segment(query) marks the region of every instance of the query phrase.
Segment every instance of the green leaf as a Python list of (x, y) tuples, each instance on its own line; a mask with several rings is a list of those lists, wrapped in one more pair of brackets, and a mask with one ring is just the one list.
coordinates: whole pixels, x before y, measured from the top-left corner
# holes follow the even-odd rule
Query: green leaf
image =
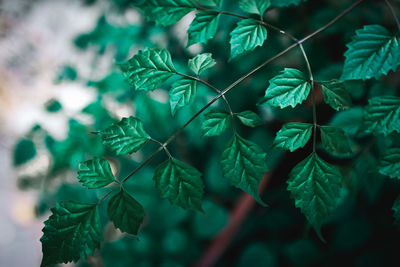
[(252, 14), (256, 14), (261, 16), (262, 17), (265, 11), (270, 7), (271, 3), (271, 1), (269, 0), (241, 0), (239, 3), (239, 7), (245, 12)]
[(382, 97), (376, 97), (369, 99), (369, 103), (366, 107), (364, 111), (364, 124), (365, 132), (372, 133), (376, 135), (381, 134), (387, 135), (393, 132), (400, 132), (400, 97), (384, 96)]
[(299, 148), (304, 147), (311, 137), (313, 125), (306, 123), (288, 123), (283, 125), (282, 129), (278, 132), (272, 146), (276, 148), (284, 149), (288, 149), (292, 152)]
[(387, 150), (385, 154), (381, 159), (379, 162), (378, 166), (379, 172), (383, 175), (389, 176), (391, 178), (396, 178), (400, 179), (400, 148), (392, 148)]
[(197, 82), (193, 80), (185, 78), (182, 78), (174, 83), (172, 86), (171, 90), (169, 91), (170, 103), (171, 112), (173, 116), (175, 115), (176, 111), (180, 108), (192, 103), (197, 93)]
[(190, 25), (188, 31), (188, 47), (192, 45), (197, 43), (201, 43), (206, 44), (208, 40), (213, 38), (215, 36), (219, 24), (220, 14), (212, 12), (204, 11), (200, 11), (202, 12), (198, 12)]
[(160, 191), (162, 198), (167, 198), (171, 203), (179, 206), (185, 209), (195, 209), (202, 211), (201, 203), (204, 190), (204, 185), (201, 177), (201, 173), (196, 169), (188, 165), (173, 158), (170, 159), (159, 165), (156, 169), (153, 179), (155, 182), (156, 186)]
[(211, 6), (220, 8), (222, 6), (223, 0), (198, 0), (199, 4), (205, 6)]
[(364, 80), (372, 78), (378, 79), (381, 75), (386, 75), (391, 70), (395, 71), (400, 63), (400, 37), (393, 36), (387, 29), (379, 25), (368, 25), (361, 29), (357, 30), (352, 42), (347, 45), (348, 49), (345, 53), (345, 61), (341, 80), (351, 80), (360, 79)]
[(399, 228), (400, 226), (400, 195), (395, 201), (392, 207), (393, 212), (394, 210), (394, 215), (393, 215), (395, 219), (395, 220), (394, 224), (398, 226)]
[(308, 1), (306, 0), (271, 0), (271, 5), (277, 7), (286, 7), (292, 5), (298, 5), (303, 1)]
[(216, 65), (216, 63), (214, 59), (212, 58), (212, 54), (210, 53), (203, 53), (205, 54), (200, 54), (198, 55), (194, 58), (189, 60), (188, 65), (189, 68), (198, 76), (204, 71)]
[(196, 5), (194, 1), (190, 0), (145, 0), (142, 4), (138, 5), (143, 13), (149, 21), (154, 21), (157, 25), (168, 26), (174, 24), (187, 14), (192, 11), (196, 9)]
[(291, 193), (291, 197), (295, 200), (295, 206), (300, 209), (321, 238), (320, 228), (325, 219), (326, 219), (337, 206), (337, 201), (340, 195), (340, 190), (342, 182), (342, 175), (336, 166), (329, 164), (318, 157), (316, 153), (313, 153), (294, 167), (289, 176), (288, 185), (288, 189)]
[(77, 262), (80, 258), (84, 259), (89, 255), (93, 254), (96, 248), (100, 248), (100, 243), (102, 239), (102, 228), (97, 210), (97, 206), (93, 204), (83, 204), (71, 201), (56, 203), (56, 207), (51, 209), (52, 215), (44, 222), (43, 235), (40, 240), (42, 244), (43, 257), (41, 266), (53, 265), (59, 263), (67, 263), (72, 261)]
[(35, 157), (36, 155), (36, 149), (35, 145), (33, 141), (28, 139), (20, 139), (16, 145), (14, 149), (14, 153), (13, 162), (15, 166), (21, 165), (29, 161)]
[(221, 135), (227, 128), (228, 126), (230, 116), (227, 112), (223, 111), (213, 110), (206, 114), (203, 122), (201, 127), (202, 129), (202, 134), (203, 138), (204, 136), (208, 137)]
[(342, 129), (337, 127), (327, 126), (322, 126), (320, 127), (321, 137), (322, 143), (326, 150), (334, 154), (339, 154), (337, 155), (353, 153), (352, 152), (352, 151), (348, 137)]
[(115, 123), (106, 129), (100, 132), (104, 144), (108, 147), (118, 155), (130, 154), (139, 150), (150, 138), (150, 137), (144, 130), (142, 122), (138, 119), (133, 117), (124, 118), (119, 122)]
[(283, 108), (290, 106), (294, 107), (298, 104), (302, 103), (308, 96), (311, 90), (311, 86), (301, 71), (295, 69), (285, 68), (281, 73), (270, 80), (270, 84), (266, 91), (265, 98), (260, 102), (263, 104), (268, 104), (272, 106)]
[(266, 153), (258, 145), (235, 134), (222, 153), (221, 160), (221, 164), (224, 177), (228, 179), (232, 185), (251, 195), (254, 199), (262, 205), (267, 206), (260, 197), (258, 192), (259, 184), (263, 178), (264, 174), (267, 170)]
[(129, 83), (135, 86), (136, 90), (146, 90), (144, 91), (154, 90), (158, 88), (172, 76), (177, 72), (172, 62), (170, 53), (165, 49), (152, 48), (154, 49), (147, 49), (141, 50), (126, 62), (120, 63), (119, 65)]
[(145, 212), (141, 204), (136, 201), (132, 196), (121, 188), (120, 192), (112, 197), (108, 203), (107, 212), (110, 219), (114, 224), (116, 228), (118, 228), (123, 232), (134, 235), (137, 235), (140, 226), (143, 222)]
[(231, 45), (231, 55), (229, 60), (231, 60), (245, 53), (245, 52), (254, 50), (258, 46), (262, 46), (264, 42), (267, 38), (267, 31), (265, 27), (257, 22), (251, 19), (246, 19), (238, 22), (237, 27), (230, 33), (231, 37), (230, 43)]
[(322, 91), (323, 93), (324, 101), (328, 104), (334, 109), (338, 111), (343, 110), (350, 108), (351, 104), (351, 99), (350, 95), (346, 89), (343, 82), (342, 82), (338, 80), (329, 80), (331, 81), (327, 81), (321, 82)]
[(100, 158), (95, 157), (91, 160), (79, 163), (78, 172), (78, 179), (82, 184), (90, 189), (94, 189), (103, 187), (115, 181), (114, 175), (113, 175), (108, 161)]
[(255, 113), (251, 111), (244, 111), (237, 114), (236, 115), (241, 122), (245, 125), (250, 127), (254, 127), (262, 125), (263, 123), (262, 119)]

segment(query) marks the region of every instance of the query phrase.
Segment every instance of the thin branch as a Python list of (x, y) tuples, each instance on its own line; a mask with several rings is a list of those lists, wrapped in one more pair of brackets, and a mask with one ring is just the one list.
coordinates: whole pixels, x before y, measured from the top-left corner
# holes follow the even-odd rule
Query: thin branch
[(400, 32), (400, 23), (395, 11), (394, 8), (388, 0), (385, 0), (386, 4), (390, 10), (394, 19), (399, 30)]
[[(342, 12), (336, 17), (319, 29), (313, 32), (305, 37), (299, 41), (291, 45), (276, 55), (256, 67), (248, 73), (237, 80), (222, 91), (194, 115), (180, 128), (173, 134), (172, 134), (164, 144), (165, 147), (174, 140), (186, 127), (216, 101), (227, 93), (233, 88), (261, 69), (267, 65), (271, 62), (280, 57), (299, 45), (310, 39), (319, 33), (325, 30), (336, 22), (360, 4), (366, 0), (359, 0)], [(153, 159), (163, 148), (161, 147), (157, 150), (150, 156), (144, 162), (122, 181), (123, 184), (126, 181)]]
[(164, 150), (169, 158), (173, 158), (172, 157), (166, 145), (165, 145), (159, 141), (152, 138), (148, 140), (150, 141), (157, 144), (164, 149)]
[(271, 24), (267, 23), (262, 20), (258, 20), (253, 18), (244, 16), (229, 12), (223, 11), (218, 11), (201, 7), (198, 7), (197, 10), (202, 11), (212, 12), (213, 13), (226, 15), (239, 18), (242, 19), (250, 19), (255, 21), (263, 25), (268, 28), (272, 29), (288, 37), (294, 41), (298, 42), (298, 39), (293, 36), (285, 31)]

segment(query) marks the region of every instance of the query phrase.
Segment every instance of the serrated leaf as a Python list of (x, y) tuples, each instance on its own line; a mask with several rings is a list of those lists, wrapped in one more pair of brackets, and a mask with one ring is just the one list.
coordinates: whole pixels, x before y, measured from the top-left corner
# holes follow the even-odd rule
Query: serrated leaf
[(276, 148), (284, 149), (288, 149), (292, 152), (299, 148), (304, 147), (311, 137), (313, 125), (306, 123), (289, 123), (285, 124), (277, 134), (272, 146)]
[(221, 158), (221, 164), (224, 177), (230, 181), (230, 184), (240, 189), (249, 194), (258, 202), (262, 205), (267, 206), (260, 197), (258, 192), (259, 184), (263, 178), (264, 174), (267, 170), (266, 153), (258, 145), (235, 134), (222, 153)]
[(189, 27), (187, 32), (188, 34), (188, 47), (194, 44), (199, 43), (206, 44), (208, 40), (213, 38), (215, 36), (219, 24), (220, 14), (212, 12), (204, 11), (199, 11), (196, 15)]
[(239, 120), (245, 125), (251, 127), (255, 127), (263, 124), (263, 122), (261, 118), (255, 113), (251, 111), (244, 111), (237, 114), (236, 115)]
[(277, 7), (286, 7), (292, 5), (299, 5), (302, 1), (306, 2), (308, 0), (271, 0), (271, 5)]
[(216, 65), (216, 63), (214, 59), (212, 58), (212, 54), (210, 53), (203, 53), (205, 54), (200, 54), (198, 55), (194, 58), (189, 60), (188, 65), (189, 68), (198, 76), (204, 71)]
[(321, 159), (314, 153), (313, 153), (294, 167), (289, 176), (288, 185), (288, 189), (291, 193), (291, 197), (295, 200), (295, 206), (300, 209), (310, 223), (314, 228), (321, 238), (320, 228), (325, 219), (326, 219), (337, 206), (337, 201), (340, 195), (340, 190), (342, 182), (342, 175), (336, 166), (329, 164)]
[(205, 117), (201, 127), (202, 131), (202, 135), (204, 138), (204, 136), (208, 137), (221, 135), (227, 128), (228, 126), (230, 116), (227, 112), (223, 111), (213, 110), (209, 112), (203, 117)]
[(268, 104), (272, 106), (283, 108), (290, 106), (294, 107), (298, 104), (302, 103), (308, 96), (311, 90), (311, 86), (301, 71), (295, 69), (285, 68), (281, 73), (273, 78), (269, 82), (270, 84), (266, 91), (265, 96), (261, 102), (263, 104)]
[(397, 197), (392, 207), (392, 209), (394, 213), (393, 215), (395, 220), (394, 223), (396, 226), (400, 227), (400, 196), (398, 197)]
[(196, 169), (188, 165), (173, 158), (172, 158), (157, 166), (153, 179), (156, 183), (156, 187), (160, 190), (161, 197), (168, 199), (171, 203), (179, 206), (185, 209), (195, 209), (202, 211), (201, 203), (204, 190), (204, 185), (201, 177), (201, 173)]
[(271, 4), (270, 0), (241, 0), (239, 3), (239, 7), (245, 12), (252, 14), (256, 14), (261, 16), (262, 17), (265, 11), (269, 8)]
[(95, 157), (91, 160), (79, 163), (78, 172), (78, 179), (82, 184), (90, 189), (94, 189), (103, 187), (115, 181), (114, 175), (112, 173), (111, 168), (107, 160)]
[(120, 121), (112, 125), (106, 129), (100, 132), (103, 142), (103, 144), (118, 155), (130, 154), (137, 151), (142, 148), (145, 143), (151, 138), (144, 130), (142, 122), (138, 119), (133, 117), (128, 118), (124, 118)]
[(392, 148), (387, 150), (385, 154), (380, 160), (378, 166), (379, 172), (383, 175), (389, 176), (391, 178), (395, 178), (400, 179), (400, 148)]
[(363, 117), (364, 121), (363, 127), (366, 133), (372, 133), (376, 135), (381, 134), (387, 135), (393, 132), (400, 132), (400, 97), (384, 96), (382, 97), (376, 97), (369, 99), (369, 103), (365, 108)]
[(127, 61), (120, 64), (119, 65), (125, 76), (130, 84), (134, 85), (136, 90), (146, 90), (144, 91), (154, 90), (158, 88), (172, 76), (176, 73), (175, 68), (172, 62), (170, 53), (165, 49), (154, 48), (150, 49), (141, 50), (135, 55)]
[(174, 24), (187, 14), (192, 11), (196, 9), (196, 5), (194, 1), (190, 0), (145, 0), (142, 4), (138, 5), (143, 13), (149, 21), (154, 21), (157, 25), (168, 26)]
[(351, 104), (351, 99), (350, 95), (346, 89), (343, 82), (342, 82), (338, 80), (329, 80), (331, 81), (327, 81), (321, 82), (321, 85), (323, 93), (324, 101), (328, 104), (334, 109), (338, 111), (343, 110), (350, 108)]
[(246, 19), (238, 22), (237, 27), (230, 33), (231, 37), (230, 43), (231, 45), (231, 55), (229, 61), (245, 53), (246, 52), (254, 50), (258, 46), (262, 46), (264, 42), (267, 38), (267, 32), (266, 28), (257, 22), (251, 19)]
[(352, 151), (348, 137), (342, 129), (337, 127), (327, 126), (322, 126), (320, 127), (321, 137), (322, 143), (326, 150), (334, 154), (338, 154), (339, 155), (352, 153)]
[(110, 200), (108, 204), (107, 211), (108, 215), (110, 219), (114, 224), (116, 228), (119, 228), (123, 232), (134, 235), (137, 235), (139, 228), (143, 221), (145, 214), (144, 208), (128, 193), (125, 190), (121, 189), (119, 193), (115, 194)]
[(170, 99), (169, 99), (171, 111), (172, 115), (174, 116), (177, 110), (180, 108), (192, 103), (197, 93), (197, 82), (193, 80), (185, 78), (182, 78), (174, 83), (172, 86), (171, 90), (169, 91), (169, 95)]
[(394, 36), (386, 29), (379, 25), (368, 25), (361, 29), (357, 30), (352, 42), (347, 45), (348, 49), (344, 54), (346, 58), (344, 64), (343, 73), (341, 77), (342, 80), (351, 80), (360, 79), (364, 80), (372, 78), (378, 79), (381, 75), (386, 75), (391, 70), (395, 71), (400, 63), (400, 37)]
[(205, 6), (213, 6), (221, 8), (220, 7), (222, 6), (223, 0), (198, 0), (199, 4)]
[(93, 254), (95, 250), (100, 247), (100, 243), (102, 239), (102, 228), (97, 210), (97, 206), (93, 204), (84, 204), (71, 201), (56, 203), (56, 207), (51, 209), (52, 215), (44, 222), (43, 235), (40, 240), (42, 244), (43, 257), (41, 266), (47, 266), (59, 263), (67, 263), (72, 261), (77, 262), (80, 258), (84, 259), (89, 255)]

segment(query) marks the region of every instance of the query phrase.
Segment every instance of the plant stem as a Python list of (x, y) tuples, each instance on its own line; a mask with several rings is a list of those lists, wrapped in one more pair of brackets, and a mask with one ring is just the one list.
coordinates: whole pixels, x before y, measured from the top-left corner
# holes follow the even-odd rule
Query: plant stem
[(316, 146), (317, 128), (317, 115), (316, 108), (314, 79), (311, 67), (310, 62), (302, 44), (299, 44), (300, 49), (305, 60), (306, 64), (309, 74), (311, 85), (312, 101), (313, 121), (313, 151), (315, 154), (316, 150)]
[(386, 4), (390, 10), (394, 19), (399, 30), (400, 32), (400, 23), (395, 11), (394, 8), (388, 0), (385, 0)]
[(212, 12), (213, 13), (226, 15), (239, 18), (242, 19), (250, 19), (255, 21), (263, 25), (268, 28), (272, 29), (288, 37), (294, 41), (298, 41), (298, 39), (293, 36), (280, 28), (265, 22), (263, 20), (259, 20), (249, 17), (244, 16), (229, 12), (224, 11), (220, 11), (204, 8), (202, 7), (198, 7), (197, 10), (202, 11)]
[[(256, 67), (248, 73), (241, 77), (222, 91), (194, 115), (180, 128), (173, 134), (172, 134), (164, 144), (165, 147), (174, 140), (188, 125), (209, 107), (233, 88), (252, 75), (267, 65), (271, 62), (285, 54), (321, 32), (325, 30), (336, 22), (360, 4), (366, 0), (359, 0), (342, 12), (324, 26), (308, 35), (299, 41), (291, 45), (276, 55)], [(161, 147), (151, 155), (138, 167), (129, 175), (124, 179), (121, 183), (125, 182), (137, 172), (152, 160), (163, 148)]]
[(167, 145), (165, 145), (157, 140), (156, 140), (152, 138), (151, 137), (150, 141), (159, 145), (160, 145), (160, 147), (164, 149), (164, 150), (170, 159), (171, 157), (172, 159), (172, 157), (167, 147), (165, 146)]
[(111, 190), (98, 201), (97, 205), (98, 205), (107, 198), (110, 194), (116, 190), (116, 188), (115, 188)]

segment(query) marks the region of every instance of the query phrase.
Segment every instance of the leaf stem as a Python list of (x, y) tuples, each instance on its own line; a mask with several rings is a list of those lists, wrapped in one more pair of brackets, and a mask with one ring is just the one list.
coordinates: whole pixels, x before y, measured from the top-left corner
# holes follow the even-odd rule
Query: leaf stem
[(111, 190), (98, 201), (97, 204), (98, 205), (104, 201), (110, 194), (116, 190), (116, 188), (115, 188)]
[(148, 140), (150, 141), (159, 145), (160, 145), (160, 147), (164, 149), (164, 150), (168, 156), (169, 158), (173, 158), (172, 157), (166, 145), (165, 145), (157, 140), (156, 140), (152, 138)]
[(400, 32), (400, 23), (395, 11), (394, 8), (388, 0), (385, 0), (386, 5), (387, 5), (391, 12), (394, 19), (399, 30)]
[(311, 85), (312, 101), (313, 121), (313, 151), (315, 154), (316, 150), (316, 146), (317, 128), (317, 114), (316, 109), (315, 92), (315, 88), (314, 79), (310, 62), (302, 44), (299, 44), (300, 49), (304, 58), (309, 74)]
[[(237, 80), (222, 91), (194, 115), (180, 128), (173, 134), (172, 134), (164, 144), (165, 146), (172, 142), (186, 127), (216, 101), (227, 93), (233, 88), (261, 69), (267, 65), (271, 62), (280, 57), (299, 45), (310, 39), (321, 32), (325, 30), (351, 11), (365, 0), (359, 0), (356, 2), (322, 27), (308, 35), (299, 41), (291, 45), (282, 51), (271, 58), (267, 60)], [(138, 167), (129, 175), (124, 179), (121, 183), (125, 182), (137, 172), (152, 160), (163, 148), (161, 147), (151, 155)]]
[[(203, 80), (198, 77), (193, 76), (177, 72), (174, 74), (176, 74), (189, 79), (194, 80), (203, 84), (210, 88), (218, 94), (222, 93), (221, 92), (221, 90), (220, 90), (206, 81)], [(224, 94), (222, 97), (222, 98), (224, 101), (230, 115), (232, 123), (233, 131), (236, 132), (236, 129), (234, 123), (234, 113), (229, 102), (225, 96)]]
[(267, 23), (261, 19), (261, 20), (256, 19), (249, 17), (244, 16), (229, 12), (223, 11), (219, 11), (205, 8), (201, 7), (198, 7), (197, 10), (201, 11), (212, 12), (214, 13), (226, 15), (239, 18), (242, 19), (250, 19), (255, 21), (265, 26), (266, 27), (276, 31), (288, 37), (294, 41), (298, 41), (298, 39), (293, 36), (280, 28), (271, 24)]

